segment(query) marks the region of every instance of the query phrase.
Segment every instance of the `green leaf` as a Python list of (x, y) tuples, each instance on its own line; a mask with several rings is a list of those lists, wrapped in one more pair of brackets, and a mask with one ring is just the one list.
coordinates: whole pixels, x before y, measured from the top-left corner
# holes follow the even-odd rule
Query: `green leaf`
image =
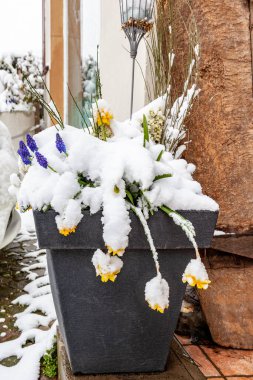
[(143, 146), (146, 147), (146, 141), (149, 142), (149, 133), (147, 119), (144, 113), (143, 118), (143, 125), (144, 137), (144, 141)]
[(126, 194), (131, 203), (134, 205), (134, 202), (133, 197), (130, 191), (128, 190), (126, 190)]
[[(191, 242), (195, 242), (194, 238), (196, 234), (195, 231), (195, 229), (191, 221), (190, 221), (184, 217), (179, 213), (177, 211), (173, 210), (168, 207), (163, 205), (164, 206), (159, 207), (159, 208), (174, 220), (173, 216), (176, 215), (180, 220), (180, 221), (179, 225), (186, 234), (189, 239)], [(189, 237), (191, 234), (191, 238)]]
[(89, 180), (87, 180), (83, 178), (78, 178), (78, 182), (81, 187), (87, 187), (85, 186), (90, 187), (95, 187), (95, 185)]
[(169, 207), (163, 205), (163, 206), (158, 207), (168, 215), (171, 216), (173, 214), (175, 214), (179, 216), (182, 220), (182, 221), (192, 223), (187, 220), (189, 219), (184, 218), (181, 214), (174, 210), (169, 208)]
[(154, 178), (153, 182), (154, 182), (161, 179), (168, 178), (172, 177), (172, 174), (168, 174), (170, 173), (166, 174), (158, 175)]
[(161, 150), (161, 151), (158, 156), (156, 160), (157, 161), (159, 162), (161, 159), (164, 152), (164, 150)]
[(77, 199), (81, 193), (81, 191), (80, 191), (75, 194), (73, 199)]
[(175, 213), (175, 211), (171, 209), (166, 206), (160, 206), (159, 208), (168, 215), (170, 216), (174, 211)]
[(114, 187), (114, 191), (117, 195), (120, 191), (120, 190), (118, 186), (116, 184)]

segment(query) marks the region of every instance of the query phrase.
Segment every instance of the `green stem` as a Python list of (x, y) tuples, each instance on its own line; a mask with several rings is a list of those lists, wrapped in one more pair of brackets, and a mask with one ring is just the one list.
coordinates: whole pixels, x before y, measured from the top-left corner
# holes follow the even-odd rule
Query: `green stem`
[(49, 165), (48, 164), (48, 168), (52, 171), (56, 173), (57, 173), (57, 171)]

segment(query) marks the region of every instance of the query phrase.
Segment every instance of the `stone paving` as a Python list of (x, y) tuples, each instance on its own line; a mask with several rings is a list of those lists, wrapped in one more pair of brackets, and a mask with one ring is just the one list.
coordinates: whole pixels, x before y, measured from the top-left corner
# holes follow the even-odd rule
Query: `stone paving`
[(15, 320), (14, 314), (23, 311), (24, 307), (18, 304), (14, 305), (10, 302), (21, 295), (24, 287), (29, 282), (26, 278), (27, 273), (22, 270), (23, 264), (32, 264), (33, 259), (24, 257), (24, 253), (35, 249), (34, 244), (36, 240), (32, 241), (26, 242), (15, 242), (0, 252), (0, 332), (0, 343), (18, 337), (19, 333), (16, 327), (14, 326)]
[(198, 346), (192, 344), (189, 338), (180, 336), (177, 336), (178, 340), (180, 341), (184, 348), (190, 356), (196, 363), (207, 380), (240, 380), (244, 379), (253, 380), (253, 350), (240, 350), (223, 348), (214, 344), (212, 341), (204, 345), (202, 344)]
[[(18, 304), (13, 304), (10, 302), (26, 292), (22, 290), (29, 281), (27, 278), (27, 272), (23, 270), (26, 265), (30, 265), (35, 263), (35, 258), (29, 257), (25, 257), (26, 253), (37, 249), (35, 235), (33, 240), (25, 241), (21, 241), (23, 240), (20, 235), (14, 242), (4, 249), (0, 251), (0, 343), (17, 338), (20, 334), (19, 330), (14, 326), (16, 318), (13, 316), (26, 308)], [(7, 366), (11, 366), (17, 364), (19, 360), (15, 356), (0, 361), (0, 364)], [(39, 276), (43, 274), (41, 269), (34, 270)], [(40, 380), (47, 380), (49, 379), (41, 374)], [(9, 379), (12, 380), (19, 380), (17, 379)]]
[(189, 338), (180, 336), (176, 336), (187, 352), (195, 362), (205, 377), (209, 380), (244, 380), (248, 379), (253, 380), (253, 350), (240, 350), (224, 348), (217, 345), (211, 342), (197, 346), (192, 344)]

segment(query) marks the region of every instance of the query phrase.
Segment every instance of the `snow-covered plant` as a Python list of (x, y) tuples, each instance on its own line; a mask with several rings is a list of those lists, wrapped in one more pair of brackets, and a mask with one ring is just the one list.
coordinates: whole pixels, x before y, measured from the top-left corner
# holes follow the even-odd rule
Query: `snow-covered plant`
[(83, 107), (81, 111), (70, 90), (70, 94), (77, 108), (80, 113), (83, 123), (83, 127), (88, 128), (88, 131), (100, 139), (105, 140), (112, 136), (112, 131), (110, 127), (110, 123), (113, 118), (113, 115), (106, 101), (102, 99), (102, 89), (100, 77), (100, 72), (98, 63), (99, 51), (99, 46), (97, 46), (97, 56), (96, 60), (90, 55), (84, 62), (84, 66), (82, 69), (83, 97)]
[(82, 68), (82, 82), (83, 96), (84, 102), (86, 102), (90, 103), (92, 98), (95, 98), (96, 94), (97, 71), (97, 63), (95, 59), (90, 55), (89, 57), (85, 59), (84, 64)]
[(44, 212), (52, 208), (56, 213), (56, 223), (59, 233), (66, 237), (76, 231), (84, 215), (83, 210), (88, 209), (91, 215), (102, 210), (103, 237), (105, 248), (97, 247), (92, 259), (96, 274), (102, 282), (115, 281), (123, 269), (124, 258), (128, 246), (131, 227), (131, 214), (135, 213), (143, 226), (155, 264), (156, 276), (148, 281), (145, 288), (145, 299), (152, 309), (162, 313), (169, 307), (169, 284), (161, 275), (158, 254), (154, 244), (148, 224), (149, 217), (159, 210), (167, 214), (184, 231), (196, 250), (196, 260), (191, 262), (183, 275), (183, 281), (187, 281), (190, 285), (206, 288), (209, 282), (207, 274), (203, 269), (195, 240), (195, 231), (191, 223), (174, 210), (180, 209), (217, 210), (218, 206), (213, 200), (202, 194), (201, 186), (192, 177), (195, 167), (182, 159), (177, 159), (165, 149), (164, 145), (154, 142), (150, 137), (147, 119), (157, 110), (164, 110), (166, 96), (162, 96), (132, 116), (132, 119), (121, 123), (114, 119), (107, 103), (102, 99), (98, 99), (93, 110), (93, 122), (96, 127), (101, 126), (111, 132), (105, 139), (88, 128), (81, 130), (70, 126), (58, 125), (47, 129), (32, 137), (28, 135), (26, 143), (22, 141), (18, 152), (27, 170), (18, 193), (18, 202), (21, 212), (30, 208)]
[(113, 119), (113, 115), (111, 111), (109, 106), (106, 101), (102, 99), (98, 99), (95, 103), (92, 104), (92, 108), (91, 112), (92, 116), (91, 126), (92, 126), (93, 135), (103, 140), (106, 140), (111, 137), (113, 133), (111, 127), (111, 120)]
[[(189, 10), (188, 22), (184, 20), (179, 8), (175, 8), (174, 0), (158, 0), (156, 3), (155, 22), (152, 30), (146, 39), (149, 67), (149, 81), (146, 81), (146, 87), (149, 100), (158, 98), (164, 94), (166, 95), (165, 105), (162, 116), (160, 109), (148, 116), (148, 124), (151, 135), (155, 142), (164, 144), (167, 151), (172, 153), (175, 157), (180, 158), (186, 147), (187, 129), (185, 124), (185, 120), (191, 109), (194, 101), (200, 91), (197, 86), (198, 72), (198, 64), (200, 57), (200, 52), (196, 22), (190, 6), (187, 0), (185, 0), (184, 9)], [(175, 72), (181, 70), (177, 68), (177, 60), (174, 30), (179, 24), (185, 29), (185, 33), (188, 37), (189, 53), (188, 58), (181, 69), (184, 73), (181, 77), (185, 76), (182, 85), (181, 93), (178, 93), (179, 83), (179, 76), (175, 77)]]
[(16, 110), (25, 111), (30, 110), (30, 107), (24, 100), (23, 83), (15, 72), (11, 72), (3, 70), (0, 70), (0, 112), (8, 112)]
[(0, 60), (0, 112), (11, 111), (31, 111), (35, 102), (36, 98), (31, 95), (26, 78), (28, 78), (35, 89), (43, 95), (43, 81), (41, 77), (41, 60), (30, 53), (23, 56), (7, 56), (1, 59)]
[(29, 86), (26, 79), (28, 78), (33, 87), (43, 96), (44, 90), (44, 85), (42, 77), (42, 63), (41, 59), (35, 56), (30, 52), (28, 53), (22, 56), (17, 58), (16, 68), (18, 73), (19, 73), (24, 84), (25, 100), (28, 103), (35, 103), (36, 99), (29, 90)]

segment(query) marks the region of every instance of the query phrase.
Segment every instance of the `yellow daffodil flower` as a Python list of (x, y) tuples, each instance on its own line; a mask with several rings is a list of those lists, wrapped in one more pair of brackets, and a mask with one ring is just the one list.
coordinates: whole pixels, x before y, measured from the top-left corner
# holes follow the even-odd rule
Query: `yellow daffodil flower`
[(198, 289), (204, 289), (204, 290), (208, 288), (208, 286), (211, 282), (208, 277), (208, 274), (203, 263), (200, 258), (199, 256), (198, 258), (194, 259), (191, 260), (189, 264), (188, 264), (182, 277), (183, 284), (184, 283), (188, 283), (191, 287), (197, 286)]
[(113, 118), (113, 116), (110, 112), (106, 111), (102, 108), (103, 109), (98, 110), (97, 115), (97, 119), (96, 121), (98, 126), (100, 126), (105, 125), (110, 126), (110, 122)]
[(157, 311), (163, 314), (166, 308), (167, 309), (168, 307), (163, 308), (163, 306), (162, 308), (159, 304), (155, 304), (153, 307), (149, 302), (149, 307), (153, 310)]
[(59, 229), (59, 233), (65, 236), (67, 236), (72, 233), (75, 233), (77, 226), (75, 226), (71, 228), (64, 228), (60, 230)]
[(97, 271), (97, 276), (100, 276), (102, 282), (106, 282), (110, 281), (115, 282), (116, 278), (120, 271), (111, 272), (105, 273), (103, 273), (100, 266), (98, 266)]
[(210, 280), (206, 279), (204, 280), (198, 279), (194, 276), (189, 274), (190, 275), (185, 274), (183, 278), (183, 283), (187, 283), (186, 282), (192, 287), (197, 286), (198, 289), (202, 289), (206, 290), (211, 282)]
[(117, 249), (119, 250), (114, 250), (112, 247), (108, 246), (106, 246), (107, 249), (109, 254), (112, 254), (113, 256), (117, 255), (118, 256), (122, 256), (124, 254), (125, 250), (123, 248)]

